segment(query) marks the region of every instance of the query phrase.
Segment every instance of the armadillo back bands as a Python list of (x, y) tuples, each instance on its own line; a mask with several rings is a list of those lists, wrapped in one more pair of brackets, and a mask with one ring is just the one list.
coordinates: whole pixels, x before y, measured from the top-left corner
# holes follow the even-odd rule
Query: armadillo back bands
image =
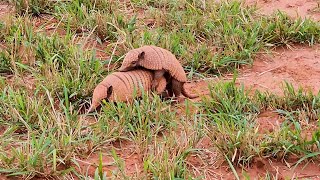
[(139, 65), (147, 69), (154, 70), (161, 70), (163, 69), (167, 71), (174, 78), (181, 82), (186, 82), (187, 78), (184, 70), (181, 64), (171, 52), (165, 49), (155, 46), (145, 46), (132, 50), (128, 52), (120, 68), (124, 68), (130, 65), (132, 61), (137, 60), (138, 53), (145, 52), (144, 59), (140, 61), (139, 60)]
[[(113, 89), (111, 96), (107, 99), (112, 102), (115, 101), (120, 101), (125, 102), (130, 101), (134, 99), (134, 97), (140, 97), (144, 91), (147, 93), (151, 91), (151, 86), (153, 78), (153, 73), (148, 70), (137, 69), (139, 70), (134, 70), (126, 72), (115, 72), (109, 75), (101, 82), (97, 85), (93, 92), (92, 105), (89, 109), (93, 109), (99, 106), (101, 100), (105, 99), (107, 96), (107, 89), (112, 85)], [(156, 93), (158, 94), (162, 93), (165, 89), (167, 83), (165, 78), (163, 77), (160, 81), (156, 89)]]

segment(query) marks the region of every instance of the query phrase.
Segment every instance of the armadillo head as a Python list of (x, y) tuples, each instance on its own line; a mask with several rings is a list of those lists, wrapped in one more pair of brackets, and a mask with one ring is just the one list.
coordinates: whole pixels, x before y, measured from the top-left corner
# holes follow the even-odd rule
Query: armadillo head
[(88, 113), (93, 112), (99, 105), (100, 107), (100, 102), (104, 99), (108, 101), (112, 93), (113, 89), (114, 88), (110, 85), (111, 86), (106, 86), (99, 84), (98, 84), (96, 88), (94, 90), (93, 94), (92, 103), (88, 111)]
[(139, 63), (144, 57), (145, 53), (144, 51), (140, 52), (139, 52), (135, 50), (132, 50), (128, 52), (125, 57), (120, 68), (119, 67), (119, 71), (123, 72), (132, 70), (133, 69), (137, 67), (139, 67)]

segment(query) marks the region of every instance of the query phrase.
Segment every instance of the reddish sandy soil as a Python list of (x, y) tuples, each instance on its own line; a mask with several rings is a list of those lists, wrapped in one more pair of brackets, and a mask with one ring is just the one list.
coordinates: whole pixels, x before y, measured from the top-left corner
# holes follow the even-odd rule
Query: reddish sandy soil
[[(306, 91), (310, 91), (316, 94), (320, 91), (320, 83), (319, 79), (320, 75), (320, 46), (318, 45), (312, 47), (297, 45), (291, 49), (284, 47), (279, 47), (269, 54), (260, 54), (255, 60), (252, 66), (246, 66), (239, 70), (239, 74), (236, 83), (240, 85), (243, 84), (247, 89), (265, 91), (271, 92), (282, 96), (285, 86), (285, 81), (292, 84), (295, 89), (302, 88)], [(227, 74), (219, 79), (215, 78), (197, 82), (187, 83), (186, 86), (189, 91), (193, 91), (199, 94), (206, 95), (210, 92), (207, 87), (210, 82), (214, 85), (214, 82), (221, 80), (226, 80), (224, 81), (232, 80), (233, 76), (232, 74)], [(199, 97), (196, 101), (200, 99)]]
[(258, 8), (259, 8), (259, 11), (263, 14), (269, 15), (278, 10), (278, 9), (285, 12), (290, 16), (294, 18), (301, 16), (302, 18), (309, 17), (310, 17), (315, 20), (320, 20), (320, 1), (318, 0), (246, 0), (247, 4), (252, 5), (256, 3)]
[[(297, 45), (291, 48), (281, 47), (274, 50), (269, 54), (262, 54), (257, 57), (251, 67), (247, 66), (242, 68), (237, 79), (238, 85), (243, 84), (247, 89), (265, 91), (271, 92), (279, 95), (283, 95), (284, 80), (291, 83), (296, 90), (299, 86), (306, 90), (310, 90), (315, 94), (320, 91), (320, 45), (312, 47)], [(280, 179), (297, 178), (320, 179), (320, 162), (311, 162), (307, 164), (300, 165), (295, 169), (291, 168), (298, 159), (289, 157), (288, 160), (281, 162), (277, 160), (267, 159), (255, 159), (250, 167), (242, 168), (237, 167), (237, 173), (246, 172), (250, 178), (265, 177), (266, 172)], [(252, 4), (256, 2), (262, 14), (272, 14), (277, 8), (288, 13), (292, 18), (296, 17), (297, 13), (302, 17), (310, 17), (316, 20), (320, 20), (320, 10), (316, 12), (317, 4), (315, 0), (303, 0), (299, 1), (283, 0), (247, 0), (248, 4)], [(260, 114), (257, 120), (261, 134), (271, 132), (275, 129), (279, 128), (283, 119), (276, 113), (268, 111)], [(228, 164), (223, 164), (217, 167), (209, 166), (205, 170), (199, 173), (194, 174), (205, 175), (207, 179), (235, 179), (233, 174)], [(208, 94), (208, 83), (213, 83), (219, 80), (217, 79), (202, 81), (187, 84), (189, 91), (195, 91), (200, 94)], [(199, 158), (193, 157), (194, 168), (203, 166), (203, 158)], [(302, 133), (309, 139), (313, 131), (311, 123), (310, 125), (311, 128)], [(221, 80), (232, 80), (232, 74), (224, 76)], [(245, 178), (240, 176), (241, 180)]]
[(278, 94), (282, 94), (284, 85), (284, 81), (292, 83), (295, 88), (301, 87), (305, 90), (310, 90), (314, 93), (318, 93), (320, 89), (320, 83), (319, 79), (320, 75), (320, 47), (318, 46), (313, 47), (301, 46), (295, 46), (292, 50), (282, 47), (275, 50), (273, 54), (269, 55), (263, 54), (256, 58), (252, 67), (253, 68), (245, 68), (241, 70), (238, 80), (239, 83), (243, 83), (246, 87), (256, 89), (263, 91), (267, 91), (272, 92)]
[(7, 12), (11, 12), (10, 11), (9, 7), (11, 7), (5, 3), (1, 3), (0, 1), (0, 16), (4, 16), (5, 15), (9, 13)]
[[(118, 171), (116, 163), (113, 157), (112, 158), (111, 150), (114, 149), (117, 155), (120, 159), (124, 161), (124, 173), (128, 176), (139, 176), (141, 173), (143, 169), (143, 162), (142, 157), (137, 154), (135, 150), (135, 146), (132, 142), (126, 141), (116, 141), (108, 146), (107, 148), (102, 151), (109, 153), (104, 153), (102, 154), (103, 164), (103, 168), (104, 172), (106, 172), (108, 177), (112, 176), (112, 172)], [(84, 174), (89, 173), (87, 174), (94, 178), (94, 173), (98, 165), (99, 161), (99, 155), (98, 153), (94, 153), (89, 155), (89, 156), (85, 158), (81, 158), (77, 159), (77, 161), (81, 167), (80, 171)]]
[[(318, 179), (320, 178), (319, 173), (320, 175), (320, 171), (319, 162), (310, 162), (307, 164), (300, 165), (295, 168), (297, 169), (289, 168), (290, 166), (294, 166), (292, 163), (286, 162), (282, 162), (274, 160), (274, 161), (266, 159), (255, 159), (251, 166), (247, 168), (237, 168), (236, 170), (238, 174), (244, 174), (246, 173), (248, 177), (265, 179), (266, 175), (266, 172), (268, 172), (270, 176), (275, 178), (276, 179), (296, 179), (294, 178), (301, 179), (307, 178), (310, 179)], [(233, 174), (230, 170), (228, 165), (227, 164), (220, 166), (220, 178), (223, 179), (235, 179)], [(245, 177), (240, 175), (239, 176), (241, 179), (245, 179)], [(288, 165), (289, 166), (284, 165), (287, 163)], [(296, 158), (295, 161), (297, 161)]]

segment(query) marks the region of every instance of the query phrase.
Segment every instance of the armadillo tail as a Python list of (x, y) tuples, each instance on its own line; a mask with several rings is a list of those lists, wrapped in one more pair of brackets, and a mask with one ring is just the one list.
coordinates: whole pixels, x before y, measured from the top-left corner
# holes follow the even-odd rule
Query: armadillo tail
[(184, 83), (182, 87), (181, 93), (186, 97), (192, 99), (199, 97), (198, 95), (193, 94), (189, 94), (189, 92), (187, 92), (184, 85), (186, 83)]

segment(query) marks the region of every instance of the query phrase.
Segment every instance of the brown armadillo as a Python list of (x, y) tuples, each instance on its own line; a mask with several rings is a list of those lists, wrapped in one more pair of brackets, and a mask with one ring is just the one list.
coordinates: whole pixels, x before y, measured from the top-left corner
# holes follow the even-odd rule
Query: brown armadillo
[[(136, 97), (140, 97), (142, 94), (142, 92), (147, 92), (151, 91), (152, 82), (154, 74), (149, 70), (136, 69), (138, 70), (134, 70), (126, 72), (115, 72), (109, 75), (101, 82), (95, 88), (93, 93), (92, 104), (88, 111), (91, 112), (95, 110), (100, 104), (101, 100), (105, 99), (111, 102), (115, 102), (119, 101), (124, 102), (132, 101)], [(160, 80), (159, 84), (155, 90), (157, 94), (164, 92), (167, 84), (166, 80), (163, 76)]]
[(185, 89), (184, 84), (187, 80), (187, 78), (184, 70), (180, 63), (173, 54), (169, 51), (165, 49), (155, 46), (149, 45), (151, 46), (145, 46), (135, 49), (131, 50), (127, 53), (119, 70), (123, 72), (131, 70), (138, 67), (142, 67), (151, 70), (155, 70), (154, 79), (152, 83), (152, 89), (155, 89), (158, 85), (160, 81), (159, 81), (167, 72), (169, 75), (169, 79), (167, 79), (171, 84), (172, 89), (169, 89), (169, 91), (173, 91), (176, 97), (179, 97), (181, 93), (185, 96), (189, 98), (195, 98), (199, 96), (195, 95), (188, 94)]

